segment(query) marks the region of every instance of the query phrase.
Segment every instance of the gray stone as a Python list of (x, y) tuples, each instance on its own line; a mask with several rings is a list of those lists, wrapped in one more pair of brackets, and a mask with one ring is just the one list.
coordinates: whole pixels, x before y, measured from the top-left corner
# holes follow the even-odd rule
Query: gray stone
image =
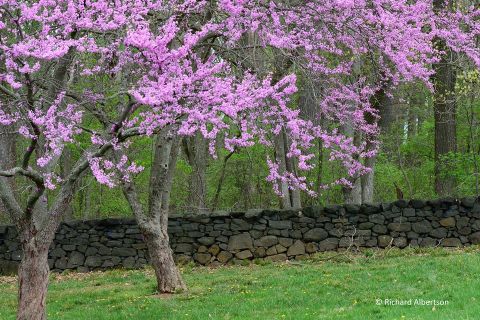
[(200, 237), (202, 238), (198, 238), (197, 241), (201, 244), (208, 246), (212, 245), (215, 241), (216, 240), (212, 237)]
[(203, 232), (197, 231), (190, 231), (189, 233), (188, 231), (188, 236), (192, 238), (198, 238), (203, 236), (204, 234)]
[(421, 247), (432, 247), (437, 245), (437, 240), (434, 239), (429, 237), (427, 237), (420, 240), (419, 245)]
[(480, 232), (476, 232), (472, 234), (471, 234), (468, 238), (472, 244), (480, 244)]
[(252, 239), (249, 233), (241, 233), (243, 234), (234, 235), (230, 237), (228, 245), (228, 249), (231, 250), (252, 249), (253, 249), (253, 244)]
[(408, 243), (407, 239), (404, 237), (398, 237), (400, 238), (396, 238), (393, 240), (393, 244), (395, 247), (402, 248), (406, 247)]
[(420, 235), (415, 232), (411, 231), (407, 233), (407, 238), (410, 239), (418, 239), (419, 236)]
[(410, 222), (394, 222), (388, 224), (388, 229), (392, 230), (390, 231), (402, 232), (406, 232), (411, 230), (411, 226)]
[(300, 240), (296, 240), (288, 249), (287, 252), (287, 256), (294, 256), (301, 255), (305, 254), (305, 247), (304, 243)]
[(145, 243), (134, 243), (133, 245), (132, 243), (132, 248), (139, 250), (143, 250), (148, 248), (147, 247)]
[(318, 248), (319, 251), (329, 251), (336, 250), (339, 245), (339, 239), (337, 238), (327, 238), (319, 243)]
[(407, 217), (411, 217), (415, 216), (415, 209), (413, 208), (404, 208), (403, 211), (403, 216)]
[(353, 245), (354, 243), (351, 237), (344, 237), (340, 238), (338, 245), (339, 248), (347, 248)]
[(445, 238), (447, 235), (447, 230), (444, 228), (435, 228), (437, 229), (433, 229), (429, 234), (431, 236), (435, 238)]
[[(257, 239), (258, 239), (264, 235), (264, 232), (263, 231), (255, 230), (250, 230), (249, 233), (251, 234), (252, 238)], [(285, 229), (284, 231), (286, 231)]]
[(245, 218), (249, 219), (252, 218), (257, 217), (261, 215), (263, 211), (262, 209), (249, 209), (245, 214)]
[(270, 247), (277, 244), (279, 242), (277, 237), (276, 236), (268, 235), (270, 236), (265, 236), (259, 239), (254, 241), (255, 242), (255, 246), (260, 247)]
[(245, 259), (249, 259), (253, 257), (253, 255), (250, 250), (244, 250), (235, 254), (236, 258), (243, 260)]
[(253, 227), (254, 230), (257, 230), (262, 231), (266, 229), (268, 227), (264, 224), (254, 224)]
[(467, 208), (473, 208), (475, 204), (476, 200), (476, 198), (474, 197), (465, 197), (467, 198), (462, 198), (461, 201), (462, 206), (466, 207)]
[(278, 253), (282, 253), (288, 251), (286, 250), (288, 249), (283, 246), (279, 244), (278, 243), (275, 247), (275, 248), (277, 252)]
[(410, 205), (411, 204), (413, 208), (420, 209), (424, 208), (425, 206), (425, 201), (418, 199), (414, 199), (410, 201)]
[(102, 265), (101, 267), (104, 268), (110, 268), (115, 267), (115, 265), (112, 260), (105, 260)]
[(216, 244), (212, 245), (208, 250), (209, 254), (210, 253), (214, 256), (218, 255), (218, 254), (220, 251), (220, 247)]
[(66, 244), (68, 245), (63, 245), (62, 248), (66, 251), (74, 251), (76, 249), (76, 245), (72, 244)]
[(477, 231), (480, 230), (480, 220), (474, 220), (472, 224), (471, 222), (471, 225), (472, 229)]
[(179, 243), (181, 244), (177, 244), (175, 248), (175, 252), (182, 253), (189, 253), (193, 252), (193, 246), (191, 244), (183, 243)]
[(468, 227), (464, 227), (458, 230), (458, 233), (461, 235), (465, 236), (470, 234), (472, 230), (471, 229), (471, 228), (467, 226)]
[(305, 244), (305, 251), (310, 254), (317, 252), (319, 249), (317, 244), (312, 242)]
[(125, 234), (123, 233), (110, 232), (112, 233), (107, 233), (107, 236), (112, 239), (121, 239), (125, 237)]
[(284, 261), (287, 260), (287, 255), (285, 254), (275, 254), (277, 255), (268, 256), (264, 259), (274, 262)]
[(279, 239), (279, 244), (280, 244), (285, 247), (288, 247), (292, 245), (294, 240), (289, 238), (279, 238), (278, 241)]
[(319, 228), (315, 228), (306, 232), (303, 237), (305, 241), (320, 241), (326, 239), (328, 236), (328, 232), (323, 229)]
[(257, 258), (262, 258), (266, 256), (266, 252), (265, 248), (261, 247), (257, 247), (253, 253), (254, 257)]
[(360, 207), (359, 205), (351, 204), (347, 204), (344, 206), (347, 212), (348, 211), (350, 213), (356, 214), (360, 212)]
[(391, 245), (392, 241), (392, 237), (388, 235), (382, 235), (378, 236), (378, 246), (382, 248), (384, 248), (390, 245)]
[(227, 251), (222, 251), (218, 254), (217, 259), (217, 260), (221, 262), (221, 263), (225, 263), (229, 261), (233, 256), (233, 254)]
[(457, 217), (456, 220), (456, 225), (458, 229), (460, 229), (468, 226), (469, 224), (469, 220), (471, 220), (467, 217)]
[(193, 256), (194, 260), (203, 265), (206, 265), (210, 260), (212, 256), (208, 253), (195, 253)]
[(358, 226), (359, 229), (371, 229), (374, 225), (374, 223), (370, 222), (363, 222), (365, 223), (360, 223)]
[(270, 220), (269, 222), (269, 226), (274, 229), (292, 229), (292, 222), (288, 220), (279, 220), (281, 221)]
[(19, 264), (18, 262), (4, 260), (0, 259), (0, 275), (7, 275), (7, 276), (11, 275), (15, 275), (17, 272)]
[(423, 220), (424, 221), (417, 222), (412, 224), (412, 230), (415, 232), (420, 234), (424, 233), (428, 233), (433, 229), (429, 221)]
[(453, 217), (450, 217), (442, 219), (438, 222), (444, 227), (455, 227), (456, 223), (455, 218)]
[(131, 248), (114, 248), (112, 251), (112, 255), (121, 257), (136, 256), (137, 252), (135, 249)]
[(88, 256), (85, 261), (85, 266), (90, 267), (99, 267), (102, 265), (103, 261), (101, 256)]
[[(62, 248), (58, 247), (54, 249), (55, 250), (50, 251), (50, 256), (52, 257), (56, 257), (58, 258), (66, 256), (66, 253)], [(12, 249), (11, 251), (13, 251)]]
[(175, 258), (176, 263), (180, 264), (181, 265), (185, 265), (191, 262), (192, 261), (192, 257), (188, 255), (180, 254), (178, 255), (176, 255)]
[(65, 257), (61, 257), (63, 258), (58, 258), (55, 262), (55, 268), (62, 270), (63, 270), (67, 269), (68, 261), (69, 260)]
[(268, 256), (277, 254), (276, 247), (274, 246), (271, 247), (266, 250), (266, 255), (268, 255)]
[(238, 219), (233, 219), (231, 225), (231, 230), (238, 231), (247, 231), (251, 229), (252, 225), (244, 220)]
[(377, 224), (383, 225), (385, 220), (385, 217), (381, 214), (373, 214), (368, 217), (370, 222)]
[(368, 238), (371, 236), (372, 231), (370, 230), (365, 230), (359, 229), (357, 230), (356, 231), (355, 236), (361, 237)]
[(377, 224), (373, 226), (372, 231), (378, 234), (386, 234), (388, 231), (387, 227), (384, 225)]
[(98, 249), (94, 247), (88, 247), (85, 253), (85, 256), (92, 256), (97, 254), (98, 253)]
[(443, 247), (461, 247), (462, 245), (462, 243), (459, 239), (455, 238), (445, 238), (447, 239), (443, 239), (441, 243)]
[(85, 256), (82, 253), (75, 251), (74, 251), (70, 253), (68, 260), (70, 266), (73, 267), (84, 265), (83, 264), (85, 260)]
[(134, 268), (135, 264), (135, 258), (133, 257), (128, 257), (122, 261), (122, 266), (125, 268), (129, 269)]

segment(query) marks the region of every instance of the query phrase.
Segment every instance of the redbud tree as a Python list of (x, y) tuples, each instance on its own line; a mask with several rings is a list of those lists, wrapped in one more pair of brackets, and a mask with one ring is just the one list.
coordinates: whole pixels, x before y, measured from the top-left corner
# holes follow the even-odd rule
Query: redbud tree
[[(467, 56), (479, 67), (480, 61), (476, 40), (480, 30), (478, 22), (479, 12), (472, 8), (459, 12), (437, 12), (429, 1), (357, 0), (263, 1), (237, 0), (204, 1), (186, 0), (163, 1), (147, 0), (34, 0), (30, 1), (0, 0), (0, 125), (14, 133), (25, 150), (15, 166), (0, 169), (0, 199), (17, 228), (23, 252), (19, 270), (18, 319), (44, 319), (48, 276), (48, 250), (63, 215), (74, 196), (78, 179), (89, 169), (98, 182), (111, 187), (121, 185), (147, 243), (152, 264), (156, 272), (159, 292), (172, 292), (185, 286), (173, 262), (167, 234), (168, 201), (179, 138), (199, 133), (209, 141), (211, 155), (215, 156), (218, 139), (228, 150), (260, 144), (272, 147), (272, 139), (283, 130), (289, 137), (288, 157), (297, 159), (299, 173), (280, 171), (276, 159), (267, 159), (270, 170), (269, 179), (277, 191), (280, 183), (314, 194), (303, 173), (314, 168), (312, 147), (318, 138), (329, 151), (331, 161), (339, 161), (346, 169), (347, 175), (333, 184), (350, 184), (350, 178), (370, 171), (360, 160), (376, 155), (378, 111), (370, 101), (380, 91), (388, 92), (401, 82), (421, 80), (431, 87), (432, 64), (443, 54), (431, 45), (434, 39), (441, 38), (454, 50)], [(291, 62), (281, 77), (244, 67), (241, 58), (226, 52), (243, 52), (242, 38), (255, 35), (262, 50), (278, 50)], [(337, 125), (324, 128), (311, 119), (303, 119), (291, 98), (297, 90), (296, 72), (310, 77), (323, 89), (317, 115)], [(150, 172), (148, 204), (141, 203), (135, 187), (134, 175), (144, 169), (135, 163), (135, 154), (130, 151), (131, 142), (140, 137), (155, 138), (154, 158)], [(77, 149), (79, 156), (67, 176), (60, 178), (58, 162), (66, 146)], [(22, 176), (31, 184), (29, 197), (25, 198), (15, 194), (8, 179)], [(365, 136), (360, 146), (338, 129), (346, 123)]]

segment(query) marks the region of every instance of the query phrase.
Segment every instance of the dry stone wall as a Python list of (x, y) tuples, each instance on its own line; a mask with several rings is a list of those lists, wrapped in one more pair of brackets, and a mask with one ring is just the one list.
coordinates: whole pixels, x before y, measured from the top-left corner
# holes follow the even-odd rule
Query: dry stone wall
[[(204, 265), (216, 265), (228, 263), (241, 263), (245, 260), (262, 259), (277, 261), (303, 258), (318, 251), (370, 248), (432, 246), (457, 247), (480, 243), (480, 204), (478, 198), (446, 199), (431, 201), (414, 200), (408, 201), (400, 200), (393, 203), (318, 207), (310, 207), (299, 210), (250, 210), (246, 212), (215, 212), (209, 215), (193, 216), (172, 215), (169, 220), (170, 242), (179, 263), (193, 262)], [(148, 263), (148, 254), (141, 234), (134, 220), (125, 219), (98, 220), (65, 222), (60, 226), (49, 254), (50, 268), (54, 271), (74, 269), (80, 272), (114, 267), (137, 268)], [(22, 255), (15, 226), (0, 226), (0, 274), (14, 273)]]

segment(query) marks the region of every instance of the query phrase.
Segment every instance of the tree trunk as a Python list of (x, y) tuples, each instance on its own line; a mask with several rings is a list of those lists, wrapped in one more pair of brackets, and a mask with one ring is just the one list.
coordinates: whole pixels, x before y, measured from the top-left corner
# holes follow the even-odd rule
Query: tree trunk
[(360, 177), (354, 180), (352, 188), (347, 187), (343, 187), (344, 201), (345, 204), (361, 204), (362, 202), (362, 188), (361, 179)]
[[(300, 190), (296, 188), (297, 189), (290, 189), (288, 190), (289, 192), (291, 208), (301, 208), (301, 197)], [(288, 171), (297, 175), (297, 168), (295, 159), (287, 157), (285, 153), (285, 159), (286, 167), (287, 171)], [(290, 143), (288, 137), (284, 131), (283, 132), (283, 136), (284, 148), (285, 152), (289, 149), (290, 145)]]
[(35, 237), (31, 236), (29, 238), (22, 240), (23, 257), (18, 270), (18, 305), (17, 320), (40, 320), (47, 319), (46, 312), (46, 298), (47, 292), (49, 271), (48, 260), (48, 246), (44, 244), (37, 244)]
[[(344, 198), (344, 203), (349, 204), (362, 204), (362, 186), (361, 177), (350, 177), (349, 180), (353, 187), (343, 186), (342, 190)], [(355, 132), (353, 128), (348, 125), (343, 126), (343, 130), (346, 136), (352, 136), (354, 145), (358, 146), (361, 142), (361, 135), (357, 132)]]
[[(284, 139), (283, 130), (278, 136), (274, 137), (275, 150), (275, 154), (276, 160), (279, 166), (279, 174), (283, 174), (287, 171), (286, 158), (286, 153)], [(281, 193), (280, 198), (280, 207), (283, 209), (287, 209), (292, 207), (288, 186), (287, 182), (279, 181), (280, 193)]]
[(365, 159), (365, 166), (370, 168), (373, 170), (372, 171), (364, 175), (361, 180), (362, 186), (361, 190), (362, 194), (362, 203), (373, 203), (374, 201), (374, 179), (376, 156)]
[(183, 142), (185, 151), (189, 164), (192, 168), (192, 172), (189, 177), (189, 192), (187, 201), (189, 208), (194, 213), (201, 213), (207, 211), (207, 205), (206, 203), (207, 195), (206, 172), (207, 168), (208, 146), (208, 142), (199, 132), (196, 135), (190, 138), (184, 138)]
[[(63, 180), (64, 179), (70, 174), (72, 167), (72, 155), (70, 149), (69, 150), (67, 146), (63, 151), (59, 161), (60, 167), (60, 176)], [(64, 214), (64, 221), (69, 221), (74, 220), (74, 216), (73, 207), (70, 203), (70, 205), (68, 205), (67, 209)]]
[(159, 293), (172, 293), (183, 290), (186, 290), (186, 286), (174, 262), (172, 250), (169, 245), (169, 239), (167, 230), (168, 226), (169, 201), (172, 184), (180, 143), (180, 137), (172, 137), (167, 128), (162, 133), (158, 134), (155, 145), (154, 156), (150, 176), (148, 209), (143, 205), (140, 200), (133, 181), (124, 181), (123, 186), (123, 192), (134, 214), (147, 246), (151, 264), (154, 268), (157, 280), (157, 289)]
[[(447, 174), (452, 171), (452, 165), (444, 158), (450, 153), (456, 152), (456, 109), (455, 92), (456, 74), (453, 66), (454, 56), (454, 52), (448, 48), (446, 43), (443, 39), (436, 38), (433, 43), (438, 50), (445, 52), (441, 57), (441, 60), (433, 66), (435, 73), (432, 78), (435, 90), (434, 97), (435, 138), (435, 190), (439, 196), (453, 195), (456, 190), (456, 182), (452, 175)], [(453, 1), (433, 0), (434, 10), (453, 9)]]
[[(11, 132), (15, 130), (11, 127), (5, 126), (0, 126), (0, 168), (11, 168), (15, 167), (16, 153), (16, 134)], [(3, 205), (2, 201), (0, 199), (0, 221), (4, 220), (9, 223), (13, 223), (7, 219), (9, 219), (7, 212)], [(15, 179), (11, 177), (8, 181), (11, 189), (14, 190), (15, 188)]]
[(186, 290), (187, 288), (182, 278), (180, 273), (175, 264), (172, 250), (169, 244), (169, 238), (166, 225), (155, 225), (150, 222), (150, 226), (147, 228), (140, 228), (144, 237), (144, 240), (147, 246), (151, 264), (154, 268), (157, 282), (157, 289), (158, 293), (174, 293)]
[[(381, 133), (384, 134), (389, 131), (393, 122), (393, 100), (386, 93), (383, 88), (376, 92), (373, 98), (372, 105), (375, 109), (377, 109), (380, 116), (378, 123)], [(362, 203), (374, 203), (374, 179), (375, 167), (377, 156), (364, 159), (364, 165), (369, 168), (371, 168), (371, 172), (364, 174), (361, 179), (361, 193)], [(366, 118), (369, 124), (374, 124), (376, 120), (371, 114), (367, 114)], [(366, 149), (371, 151), (374, 147), (368, 139)]]

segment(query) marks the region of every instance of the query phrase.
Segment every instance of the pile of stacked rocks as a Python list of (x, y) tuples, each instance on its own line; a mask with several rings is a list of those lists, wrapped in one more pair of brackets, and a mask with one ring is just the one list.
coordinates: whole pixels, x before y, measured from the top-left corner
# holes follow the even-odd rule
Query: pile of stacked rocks
[[(457, 247), (480, 243), (480, 204), (477, 198), (452, 199), (448, 198), (433, 201), (413, 200), (409, 201), (401, 200), (391, 203), (355, 205), (338, 205), (323, 207), (309, 207), (297, 210), (250, 210), (246, 212), (216, 212), (200, 215), (172, 215), (169, 220), (170, 241), (177, 262), (184, 263), (192, 261), (202, 265), (218, 265), (228, 263), (242, 263), (246, 260), (263, 259), (274, 261), (303, 258), (310, 254), (321, 251), (369, 248), (432, 246)], [(141, 267), (148, 263), (148, 253), (140, 231), (134, 220), (128, 219), (104, 219), (106, 220), (74, 221), (61, 224), (50, 251), (49, 264), (53, 271), (72, 269), (83, 271), (116, 267), (135, 268)], [(0, 274), (15, 271), (22, 254), (15, 227), (11, 226), (0, 226)]]

